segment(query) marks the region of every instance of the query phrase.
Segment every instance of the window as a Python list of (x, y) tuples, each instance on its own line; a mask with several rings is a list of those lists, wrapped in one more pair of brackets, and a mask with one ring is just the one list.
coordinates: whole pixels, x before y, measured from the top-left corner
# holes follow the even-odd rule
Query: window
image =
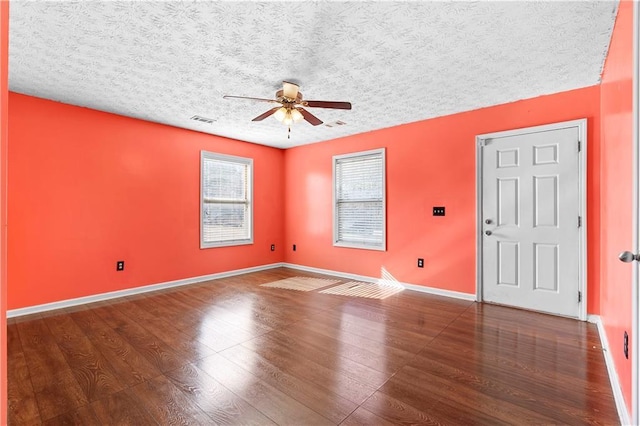
[(253, 243), (252, 184), (253, 159), (222, 155), (201, 151), (201, 248), (248, 244)]
[(342, 155), (333, 157), (334, 216), (334, 245), (336, 246), (382, 250), (386, 250), (385, 177), (385, 153), (384, 149)]

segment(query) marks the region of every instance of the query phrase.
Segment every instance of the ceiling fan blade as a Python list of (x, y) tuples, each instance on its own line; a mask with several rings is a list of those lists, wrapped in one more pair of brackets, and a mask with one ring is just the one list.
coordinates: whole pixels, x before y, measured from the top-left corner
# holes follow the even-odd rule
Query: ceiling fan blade
[(350, 102), (344, 102), (322, 101), (304, 101), (303, 104), (308, 107), (326, 108), (351, 110), (352, 107)]
[(226, 99), (243, 99), (259, 101), (263, 102), (274, 103), (279, 103), (277, 100), (271, 99), (258, 98), (250, 97), (236, 96), (228, 95), (224, 95), (223, 98)]
[(283, 96), (287, 98), (295, 100), (298, 94), (299, 88), (300, 87), (296, 84), (285, 81), (283, 81)]
[(315, 126), (322, 124), (323, 122), (315, 116), (306, 110), (302, 108), (297, 108), (297, 109), (302, 115), (305, 120), (311, 124)]
[(270, 116), (274, 114), (277, 110), (281, 108), (282, 107), (276, 107), (254, 118), (252, 121), (261, 121)]

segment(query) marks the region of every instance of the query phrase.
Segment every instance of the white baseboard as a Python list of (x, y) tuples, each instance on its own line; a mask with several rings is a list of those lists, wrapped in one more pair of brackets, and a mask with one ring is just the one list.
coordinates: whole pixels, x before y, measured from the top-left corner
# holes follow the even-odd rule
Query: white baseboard
[[(6, 317), (10, 318), (71, 307), (96, 302), (155, 291), (238, 275), (281, 267), (286, 267), (299, 270), (330, 275), (367, 282), (380, 282), (380, 279), (360, 275), (286, 263), (274, 263), (271, 264), (188, 278), (138, 287), (65, 300), (22, 308), (7, 310)], [(468, 300), (474, 300), (476, 295), (404, 283), (398, 283), (408, 289), (447, 297)]]
[[(289, 263), (283, 263), (282, 266), (293, 269), (309, 272), (331, 275), (366, 282), (382, 282), (389, 281), (384, 279), (360, 275), (343, 272), (324, 269)], [(430, 294), (459, 299), (472, 301), (476, 301), (476, 295), (474, 294), (460, 292), (412, 284), (394, 281), (393, 282), (401, 285), (406, 289)]]
[(7, 310), (6, 316), (9, 318), (43, 312), (107, 300), (128, 296), (197, 283), (217, 279), (249, 273), (261, 271), (285, 266), (281, 263), (275, 263), (261, 266), (240, 269), (172, 281), (154, 284), (138, 287), (65, 300), (22, 308), (10, 310)]
[(588, 315), (587, 321), (596, 324), (598, 329), (602, 348), (613, 394), (620, 420), (621, 425), (631, 425), (631, 420), (624, 399), (621, 387), (609, 346), (608, 339), (600, 316), (596, 315)]
[(443, 289), (412, 284), (406, 283), (401, 283), (406, 289), (419, 292), (448, 297), (470, 301), (476, 301), (476, 295), (471, 293), (466, 293)]

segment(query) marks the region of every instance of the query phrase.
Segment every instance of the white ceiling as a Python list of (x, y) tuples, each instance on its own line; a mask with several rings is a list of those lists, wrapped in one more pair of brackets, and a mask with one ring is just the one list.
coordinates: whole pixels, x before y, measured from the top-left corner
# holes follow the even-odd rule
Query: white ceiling
[[(13, 0), (10, 6), (9, 86), (12, 91), (180, 127), (281, 148), (311, 143), (507, 102), (598, 84), (617, 11), (617, 2), (355, 2), (217, 2), (29, 1)], [(305, 99), (352, 102), (353, 110), (308, 109), (326, 123), (345, 121), (343, 127), (312, 126), (305, 122), (295, 123), (288, 141), (286, 127), (272, 118), (252, 123), (254, 117), (271, 108), (272, 104), (221, 98), (226, 94), (272, 99), (284, 80), (299, 83)], [(199, 123), (189, 119), (195, 114), (217, 120), (212, 124)]]

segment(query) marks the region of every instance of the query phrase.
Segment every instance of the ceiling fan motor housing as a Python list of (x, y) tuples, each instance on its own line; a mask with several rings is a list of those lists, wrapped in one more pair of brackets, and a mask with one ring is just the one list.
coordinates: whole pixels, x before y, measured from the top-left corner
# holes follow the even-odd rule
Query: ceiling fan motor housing
[(286, 103), (298, 103), (302, 101), (302, 93), (298, 92), (295, 99), (287, 98), (289, 97), (284, 96), (284, 91), (279, 89), (276, 93), (276, 99), (281, 102)]

